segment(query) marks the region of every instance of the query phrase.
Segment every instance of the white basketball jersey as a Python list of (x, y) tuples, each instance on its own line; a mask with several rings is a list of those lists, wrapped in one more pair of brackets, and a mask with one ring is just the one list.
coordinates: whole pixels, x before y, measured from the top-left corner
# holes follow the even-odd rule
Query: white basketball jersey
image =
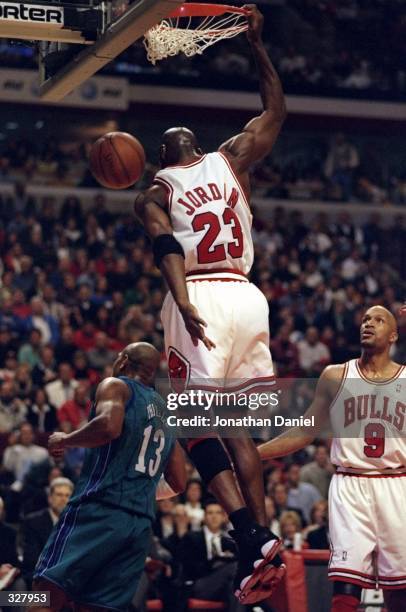
[(209, 270), (214, 271), (235, 270), (246, 275), (251, 269), (254, 253), (251, 232), (252, 216), (244, 193), (226, 157), (217, 151), (203, 156), (198, 160), (185, 166), (167, 167), (156, 174), (154, 181), (166, 188), (168, 195), (168, 210), (176, 238), (183, 247), (185, 254), (185, 268), (187, 273)]
[(339, 466), (339, 471), (359, 471), (406, 470), (406, 366), (401, 366), (395, 376), (385, 382), (373, 381), (362, 375), (357, 358), (345, 364), (344, 376), (338, 393), (330, 409), (330, 415), (334, 436), (331, 451), (332, 464)]

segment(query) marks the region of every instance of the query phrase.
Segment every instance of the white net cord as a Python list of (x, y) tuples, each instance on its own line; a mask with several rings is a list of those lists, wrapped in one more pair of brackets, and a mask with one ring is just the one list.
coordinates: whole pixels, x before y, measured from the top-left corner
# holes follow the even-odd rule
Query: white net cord
[(247, 30), (248, 26), (246, 16), (239, 14), (228, 14), (221, 17), (206, 17), (196, 28), (192, 28), (192, 18), (189, 18), (187, 23), (180, 27), (180, 18), (163, 20), (160, 24), (156, 25), (145, 34), (144, 41), (148, 60), (154, 65), (158, 61), (182, 52), (188, 57), (203, 53), (208, 47), (220, 41), (234, 37)]

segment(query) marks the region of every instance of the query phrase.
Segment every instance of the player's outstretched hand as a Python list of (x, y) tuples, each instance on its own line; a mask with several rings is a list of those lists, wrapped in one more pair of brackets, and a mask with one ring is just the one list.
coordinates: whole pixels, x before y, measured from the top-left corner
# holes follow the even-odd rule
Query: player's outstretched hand
[(48, 446), (49, 452), (52, 457), (56, 459), (61, 459), (64, 454), (67, 434), (60, 432), (54, 432), (49, 438), (48, 442)]
[(200, 317), (196, 308), (190, 303), (180, 309), (186, 328), (191, 337), (193, 343), (196, 347), (200, 339), (203, 343), (209, 351), (216, 346), (206, 335), (204, 329), (208, 324)]
[(264, 21), (264, 17), (255, 4), (247, 4), (242, 7), (250, 12), (248, 19), (248, 26), (247, 37), (250, 42), (255, 42), (261, 39)]

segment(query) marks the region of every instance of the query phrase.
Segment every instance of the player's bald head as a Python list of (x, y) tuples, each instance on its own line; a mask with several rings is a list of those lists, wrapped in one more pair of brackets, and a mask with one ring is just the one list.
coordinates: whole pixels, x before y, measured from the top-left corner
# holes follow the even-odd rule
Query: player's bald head
[(135, 370), (139, 369), (140, 366), (145, 365), (153, 366), (157, 367), (160, 360), (160, 355), (156, 348), (151, 344), (144, 342), (139, 342), (135, 343), (131, 343), (124, 348), (122, 352), (124, 356), (127, 356), (129, 361)]
[(381, 305), (377, 305), (370, 308), (364, 313), (364, 317), (367, 315), (373, 316), (379, 314), (384, 317), (390, 327), (392, 332), (398, 332), (398, 327), (396, 319), (392, 312), (385, 307)]
[(169, 146), (188, 146), (197, 147), (198, 145), (196, 137), (194, 133), (189, 129), (185, 127), (175, 127), (171, 128), (164, 132), (162, 139), (162, 144)]
[(181, 159), (187, 155), (198, 154), (202, 154), (195, 134), (189, 129), (185, 127), (172, 127), (163, 133), (160, 154), (161, 164), (163, 167), (178, 163)]
[(138, 342), (127, 345), (119, 354), (113, 366), (113, 376), (125, 375), (139, 378), (145, 385), (153, 385), (155, 376), (160, 363), (160, 355), (157, 349), (151, 344), (144, 342)]

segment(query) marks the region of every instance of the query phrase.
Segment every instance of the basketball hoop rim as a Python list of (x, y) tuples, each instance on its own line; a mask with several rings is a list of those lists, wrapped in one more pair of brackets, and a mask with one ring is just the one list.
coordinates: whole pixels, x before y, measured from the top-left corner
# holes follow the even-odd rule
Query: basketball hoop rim
[(201, 54), (210, 46), (220, 41), (235, 37), (249, 28), (248, 17), (251, 13), (250, 9), (221, 4), (203, 3), (185, 3), (144, 34), (144, 45), (147, 51), (148, 60), (155, 65), (157, 61), (182, 52), (188, 57), (192, 57), (197, 54)]
[(228, 5), (205, 3), (186, 3), (172, 11), (168, 18), (191, 17), (202, 17), (219, 16), (226, 13), (237, 14), (248, 16), (250, 12), (245, 8)]

